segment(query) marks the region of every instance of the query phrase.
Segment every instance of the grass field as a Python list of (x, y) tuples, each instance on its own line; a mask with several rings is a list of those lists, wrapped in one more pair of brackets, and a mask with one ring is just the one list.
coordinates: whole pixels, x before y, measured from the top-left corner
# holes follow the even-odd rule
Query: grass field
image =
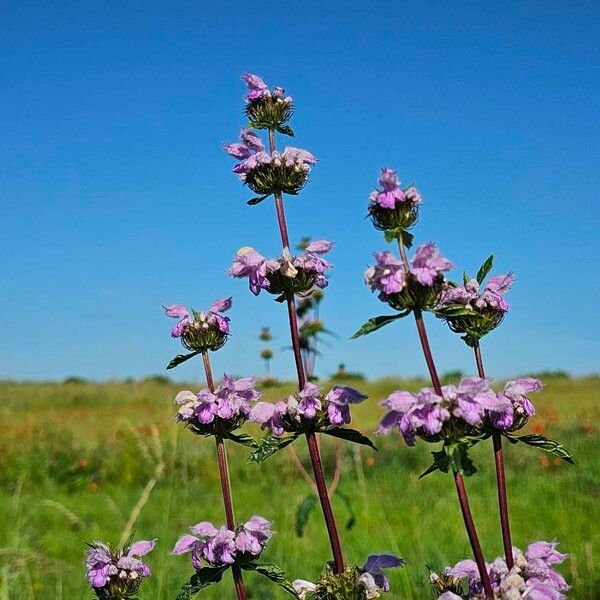
[[(205, 519), (223, 522), (212, 440), (196, 437), (172, 421), (172, 397), (182, 387), (161, 383), (53, 384), (3, 382), (0, 389), (0, 600), (76, 600), (91, 597), (86, 585), (82, 563), (85, 540), (102, 539), (118, 541), (134, 511), (136, 538), (159, 537), (157, 548), (148, 558), (155, 575), (142, 588), (140, 599), (171, 599), (191, 573), (189, 558), (168, 556), (174, 541), (189, 525)], [(370, 552), (393, 551), (407, 558), (409, 564), (392, 576), (393, 592), (386, 597), (416, 600), (430, 597), (426, 565), (441, 568), (470, 554), (450, 476), (437, 473), (418, 481), (418, 476), (430, 463), (426, 444), (410, 449), (395, 435), (378, 441), (380, 453), (343, 446), (341, 493), (350, 500), (351, 511), (340, 494), (334, 499), (347, 559), (360, 564)], [(534, 398), (539, 413), (531, 427), (565, 443), (578, 462), (574, 468), (526, 446), (507, 448), (508, 481), (514, 542), (520, 548), (535, 540), (559, 538), (562, 550), (572, 553), (562, 572), (573, 586), (570, 598), (600, 599), (598, 520), (600, 516), (599, 446), (597, 432), (599, 377), (577, 379), (557, 378), (547, 380), (545, 390)], [(264, 558), (283, 566), (291, 578), (314, 579), (330, 554), (319, 511), (313, 513), (301, 539), (294, 532), (296, 506), (310, 492), (284, 451), (260, 466), (246, 464), (247, 450), (233, 445), (230, 458), (237, 517), (241, 521), (257, 512), (274, 520), (277, 532)], [(473, 511), (487, 559), (502, 553), (497, 515), (491, 443), (484, 443), (472, 452), (481, 471), (467, 482)], [(385, 380), (361, 385), (371, 399), (354, 410), (354, 426), (372, 433), (382, 412), (376, 403), (395, 388), (418, 389), (424, 382)], [(284, 598), (252, 573), (246, 579), (252, 599)], [(229, 600), (234, 595), (228, 577), (201, 597)], [(336, 445), (323, 439), (323, 451), (328, 472), (332, 471)], [(286, 388), (272, 388), (265, 392), (267, 399), (285, 395)], [(344, 529), (353, 512), (356, 520), (352, 528)], [(303, 440), (296, 446), (306, 462)]]

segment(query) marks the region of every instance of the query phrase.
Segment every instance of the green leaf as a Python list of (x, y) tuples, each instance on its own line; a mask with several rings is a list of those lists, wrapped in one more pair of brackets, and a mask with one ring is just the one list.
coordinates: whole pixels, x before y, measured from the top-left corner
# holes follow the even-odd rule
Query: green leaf
[(402, 318), (408, 315), (411, 311), (405, 310), (393, 315), (386, 315), (374, 317), (365, 322), (349, 339), (354, 339), (369, 334), (394, 321), (397, 319)]
[(396, 228), (392, 229), (386, 229), (384, 232), (384, 239), (389, 243), (393, 242), (401, 238), (402, 242), (406, 248), (411, 248), (413, 243), (414, 235), (405, 229), (401, 228)]
[(440, 451), (432, 451), (433, 458), (433, 462), (431, 466), (419, 476), (419, 480), (420, 479), (431, 473), (435, 472), (436, 470), (440, 470), (441, 472), (448, 473), (450, 466), (450, 459), (444, 448)]
[(255, 441), (254, 450), (251, 454), (248, 460), (250, 462), (262, 462), (278, 451), (284, 448), (295, 441), (300, 434), (296, 433), (289, 436), (278, 438), (272, 435), (268, 435), (257, 441)]
[(548, 438), (540, 434), (528, 434), (520, 436), (514, 436), (507, 433), (503, 433), (504, 437), (510, 442), (514, 444), (520, 442), (524, 443), (531, 446), (536, 447), (571, 464), (575, 465), (575, 462), (571, 455), (564, 447), (564, 445)]
[(470, 280), (470, 278), (466, 271), (463, 271), (463, 284), (466, 286)]
[(476, 314), (474, 310), (471, 307), (459, 304), (450, 304), (439, 308), (433, 311), (436, 315), (443, 318), (447, 318), (465, 316), (472, 316)]
[(317, 503), (317, 497), (311, 493), (300, 502), (296, 510), (295, 530), (298, 537), (302, 537), (307, 523), (311, 514), (313, 511)]
[(294, 137), (294, 133), (292, 129), (289, 125), (281, 125), (276, 128), (276, 129), (279, 133), (290, 136), (290, 137)]
[(476, 276), (477, 281), (481, 285), (491, 270), (493, 266), (494, 259), (494, 255), (490, 255), (484, 262), (481, 266)]
[(196, 572), (182, 588), (176, 600), (189, 600), (201, 590), (220, 581), (224, 573), (230, 566), (222, 566), (220, 567), (204, 567)]
[(336, 495), (339, 496), (345, 505), (348, 511), (349, 515), (345, 525), (348, 530), (352, 529), (356, 523), (356, 514), (353, 508), (350, 497), (338, 488), (335, 492)]
[(358, 431), (347, 427), (332, 427), (334, 428), (320, 430), (320, 433), (326, 434), (338, 438), (354, 443), (368, 446), (376, 451), (378, 451), (373, 442), (367, 437)]
[(400, 233), (404, 246), (409, 250), (412, 246), (414, 238), (413, 234), (404, 229), (402, 229)]
[(256, 447), (257, 443), (253, 437), (249, 435), (245, 434), (234, 434), (232, 431), (227, 433), (223, 433), (222, 436), (223, 437), (230, 440), (234, 442), (248, 447), (252, 447), (252, 448)]
[(281, 588), (296, 598), (298, 598), (298, 596), (291, 584), (287, 579), (285, 573), (282, 568), (276, 565), (268, 563), (264, 563), (248, 562), (250, 563), (240, 565), (243, 569), (252, 570), (264, 576), (276, 584)]
[(256, 205), (260, 203), (269, 196), (267, 195), (269, 194), (261, 196), (255, 197), (247, 201), (247, 205), (252, 205), (250, 206)]
[(174, 368), (182, 363), (199, 354), (201, 352), (195, 351), (188, 354), (182, 355), (181, 354), (174, 357), (166, 367), (167, 370)]

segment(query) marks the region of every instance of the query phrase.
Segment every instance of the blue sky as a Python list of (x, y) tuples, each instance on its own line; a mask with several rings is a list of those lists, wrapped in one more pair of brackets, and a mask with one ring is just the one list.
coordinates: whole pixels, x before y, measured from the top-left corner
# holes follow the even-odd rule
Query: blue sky
[[(180, 348), (167, 334), (172, 323), (161, 314), (160, 304), (180, 302), (202, 309), (218, 297), (234, 294), (233, 338), (214, 358), (216, 372), (261, 373), (258, 334), (261, 324), (272, 326), (276, 351), (288, 343), (285, 310), (266, 295), (254, 298), (243, 284), (224, 275), (238, 246), (252, 245), (265, 254), (275, 254), (279, 244), (272, 201), (247, 208), (248, 193), (230, 172), (232, 162), (220, 149), (221, 142), (234, 139), (243, 123), (241, 72), (250, 71), (286, 88), (296, 99), (296, 143), (320, 157), (309, 187), (286, 203), (291, 237), (326, 237), (338, 242), (331, 258), (335, 265), (323, 310), (325, 321), (340, 337), (321, 359), (319, 372), (331, 373), (340, 361), (371, 376), (426, 373), (413, 324), (408, 319), (355, 342), (346, 339), (367, 317), (388, 312), (361, 282), (372, 252), (386, 245), (364, 218), (367, 198), (382, 164), (397, 169), (405, 185), (415, 181), (424, 195), (423, 213), (415, 231), (417, 243), (434, 239), (459, 268), (473, 271), (489, 253), (496, 253), (498, 271), (516, 270), (519, 280), (510, 294), (512, 311), (500, 329), (485, 339), (484, 350), (489, 372), (498, 376), (559, 367), (578, 374), (599, 370), (598, 191), (600, 187), (600, 8), (596, 2), (378, 2), (377, 9), (365, 2), (251, 2), (3, 2), (0, 47), (2, 99), (0, 149), (0, 377), (50, 379), (75, 374), (98, 379), (156, 374)], [(473, 369), (470, 351), (440, 323), (430, 318), (429, 329), (440, 370)], [(281, 378), (293, 374), (290, 352), (281, 352), (274, 358), (273, 369)], [(200, 365), (194, 361), (178, 368), (176, 378), (199, 378)]]

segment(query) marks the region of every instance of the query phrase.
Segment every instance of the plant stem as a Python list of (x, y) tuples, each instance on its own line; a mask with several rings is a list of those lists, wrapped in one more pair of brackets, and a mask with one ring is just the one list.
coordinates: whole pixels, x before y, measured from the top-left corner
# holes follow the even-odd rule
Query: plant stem
[[(493, 599), (493, 593), (483, 554), (472, 516), (462, 474), (455, 470), (453, 474), (459, 502), (464, 522), (483, 586), (486, 598)], [(434, 390), (439, 396), (443, 395), (440, 381), (431, 350), (421, 309), (415, 308), (413, 312), (417, 329), (423, 352), (427, 365)], [(397, 238), (400, 253), (406, 274), (411, 272), (402, 238), (399, 234)]]
[[(510, 526), (509, 515), (507, 492), (501, 435), (499, 431), (494, 429), (492, 436), (494, 452), (499, 509), (504, 550), (506, 563), (510, 570), (514, 564)], [(474, 344), (474, 352), (479, 378), (485, 378), (485, 374), (479, 341)]]
[[(305, 433), (319, 498), (332, 550), (334, 563), (334, 569), (337, 574), (342, 574), (345, 568), (342, 549), (338, 530), (325, 478), (318, 441), (315, 432), (309, 431)], [(303, 389), (306, 383), (306, 378), (302, 358), (297, 316), (294, 295), (288, 295), (287, 300), (289, 323), (299, 389)], [(281, 193), (274, 193), (275, 203), (278, 224), (283, 248), (289, 250), (290, 246), (282, 195)], [(269, 128), (269, 145), (271, 153), (275, 151), (275, 132)]]
[[(215, 435), (216, 448), (223, 501), (227, 526), (230, 530), (235, 531), (236, 527), (233, 504), (226, 449), (222, 436)], [(240, 567), (235, 564), (232, 567), (232, 573), (236, 592), (238, 600), (247, 600), (247, 596)], [(215, 388), (213, 376), (209, 356), (206, 350), (202, 355), (206, 377), (207, 385), (211, 392), (214, 392)]]

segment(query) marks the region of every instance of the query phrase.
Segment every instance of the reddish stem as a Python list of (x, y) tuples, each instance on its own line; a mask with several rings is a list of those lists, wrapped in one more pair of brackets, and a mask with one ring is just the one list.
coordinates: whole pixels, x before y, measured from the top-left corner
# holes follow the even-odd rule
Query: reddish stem
[[(510, 570), (514, 564), (510, 526), (507, 492), (501, 435), (499, 431), (494, 429), (492, 436), (494, 452), (499, 509), (504, 550), (506, 563)], [(477, 341), (474, 346), (474, 351), (479, 377), (485, 378), (485, 372), (479, 342)]]
[[(233, 504), (226, 449), (223, 438), (216, 434), (215, 438), (219, 471), (223, 501), (227, 526), (230, 530), (234, 531), (236, 527)], [(236, 592), (238, 600), (247, 600), (247, 596), (240, 567), (234, 564), (232, 567), (232, 573)], [(215, 388), (214, 381), (208, 352), (204, 351), (202, 355), (208, 388), (214, 393)]]
[[(306, 437), (319, 498), (329, 538), (333, 556), (335, 572), (340, 575), (345, 569), (342, 549), (338, 530), (325, 478), (317, 437), (314, 432), (306, 432)], [(300, 344), (300, 340), (294, 295), (289, 295), (287, 301), (291, 338), (297, 374), (298, 383), (300, 391), (304, 388), (306, 380)], [(283, 249), (290, 249), (289, 240), (282, 195), (277, 192), (274, 196), (278, 223)], [(270, 128), (269, 133), (269, 145), (271, 153), (275, 151), (275, 132)]]
[[(461, 511), (473, 553), (483, 585), (486, 598), (493, 599), (493, 593), (483, 554), (470, 509), (468, 498), (462, 475), (455, 471), (454, 478)], [(441, 385), (431, 350), (421, 309), (413, 310), (416, 325), (424, 356), (426, 361), (432, 383), (436, 394), (442, 397), (442, 390)], [(405, 248), (401, 236), (398, 236), (398, 245), (405, 270), (408, 275), (410, 269)]]

